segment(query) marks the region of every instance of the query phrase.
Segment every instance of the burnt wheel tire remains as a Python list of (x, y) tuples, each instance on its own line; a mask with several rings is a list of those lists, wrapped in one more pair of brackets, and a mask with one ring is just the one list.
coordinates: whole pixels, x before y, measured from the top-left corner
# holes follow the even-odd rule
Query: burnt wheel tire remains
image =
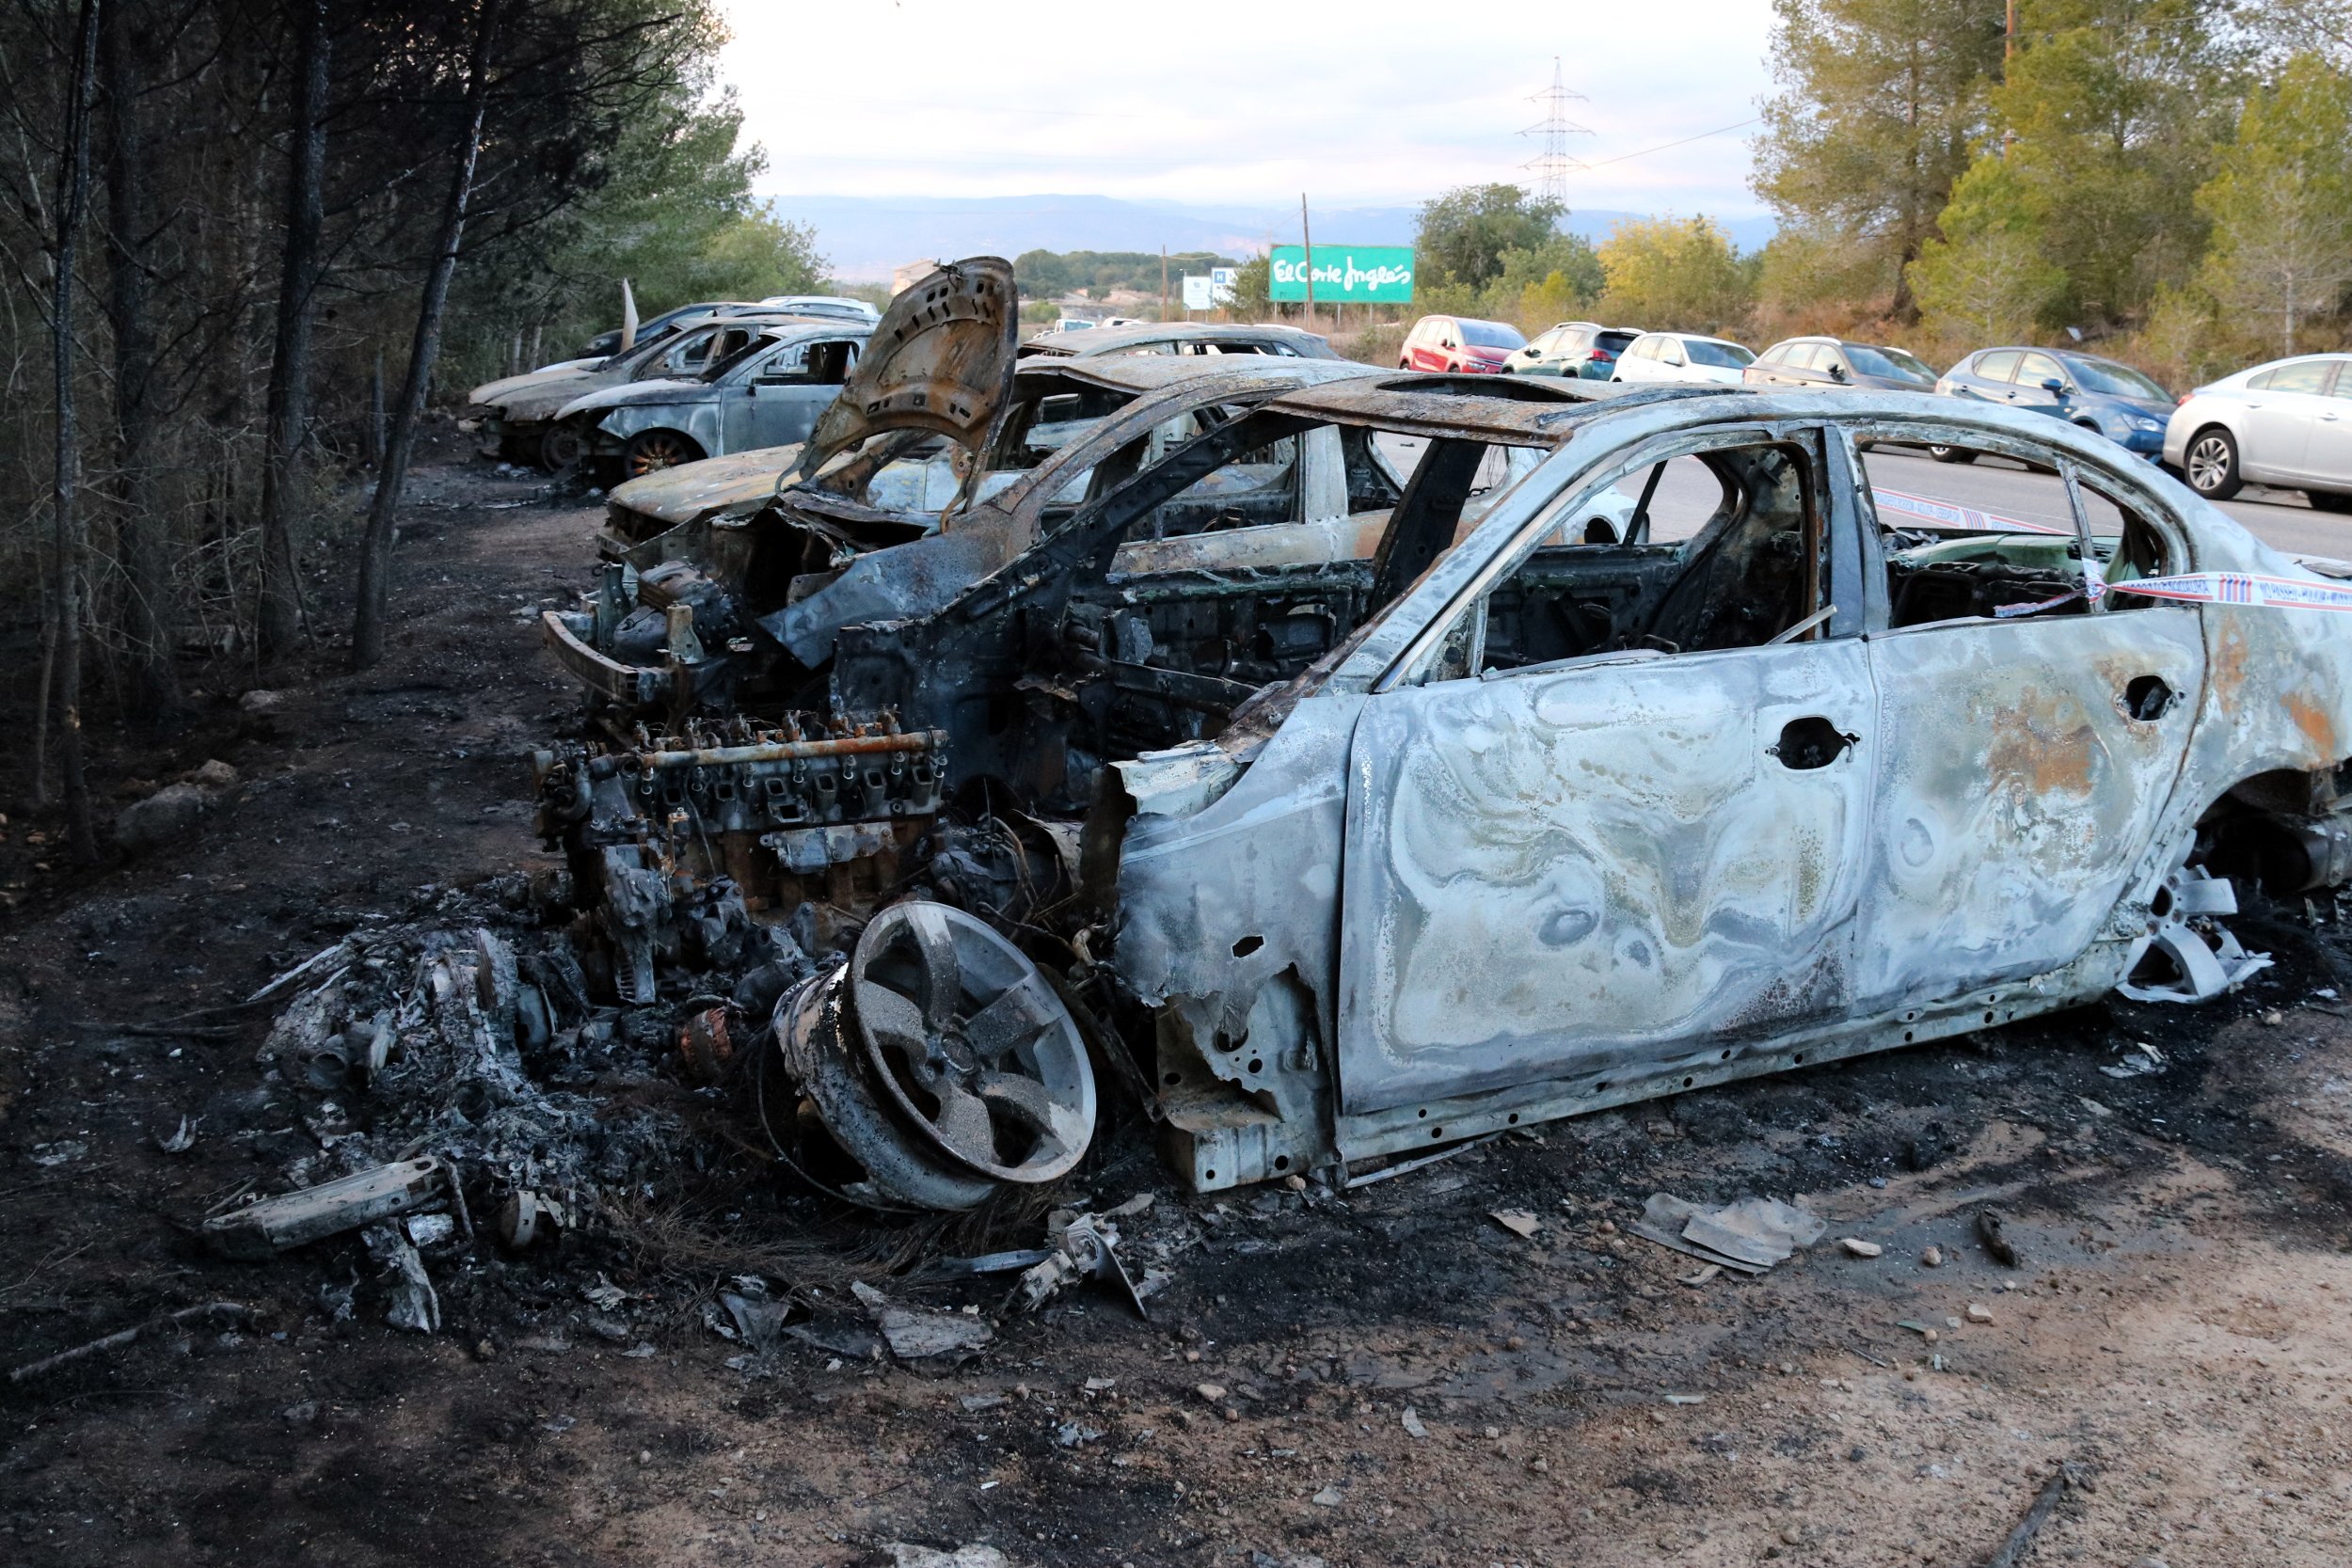
[(629, 439), (623, 450), (622, 466), (626, 477), (633, 479), (702, 459), (705, 454), (691, 439), (677, 432), (664, 429), (642, 431)]
[(850, 959), (849, 1010), (869, 1066), (900, 1115), (938, 1154), (996, 1181), (1033, 1185), (1057, 1179), (1074, 1165), (1090, 1141), (1097, 1094), (1086, 1048), (1073, 1021), (1049, 983), (1021, 951), (984, 922), (948, 905), (912, 899), (883, 909), (866, 925)]
[(946, 1161), (928, 1156), (916, 1138), (899, 1128), (849, 1039), (851, 1032), (843, 1016), (849, 971), (847, 967), (805, 980), (780, 998), (773, 1016), (774, 1052), (783, 1073), (761, 1075), (758, 1105), (770, 1138), (791, 1168), (830, 1193), (814, 1175), (810, 1134), (797, 1097), (783, 1092), (779, 1077), (797, 1089), (834, 1146), (866, 1171), (866, 1180), (847, 1182), (835, 1196), (868, 1206), (958, 1211), (977, 1207), (996, 1186), (956, 1170)]
[(539, 455), (540, 466), (548, 471), (557, 473), (565, 471), (580, 461), (586, 451), (583, 432), (577, 428), (564, 423), (549, 429), (541, 438)]
[(2210, 500), (2224, 500), (2237, 494), (2242, 485), (2238, 449), (2229, 432), (2217, 425), (2201, 430), (2192, 436), (2184, 455), (2184, 469), (2188, 484), (2201, 496)]

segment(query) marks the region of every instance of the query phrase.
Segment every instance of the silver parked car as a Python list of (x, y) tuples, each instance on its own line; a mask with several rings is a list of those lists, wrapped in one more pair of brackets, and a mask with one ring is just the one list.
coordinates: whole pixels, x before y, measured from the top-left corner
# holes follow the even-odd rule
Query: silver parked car
[(2335, 512), (2352, 511), (2352, 355), (2303, 356), (2252, 367), (2194, 390), (2171, 414), (2164, 435), (2163, 460), (2210, 499), (2228, 499), (2249, 483), (2304, 489), (2313, 508)]

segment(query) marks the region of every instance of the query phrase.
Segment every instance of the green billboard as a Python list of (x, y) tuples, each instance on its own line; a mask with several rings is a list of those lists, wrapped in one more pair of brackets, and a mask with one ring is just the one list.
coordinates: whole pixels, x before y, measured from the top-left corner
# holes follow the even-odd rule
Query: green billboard
[[(1413, 297), (1414, 253), (1410, 247), (1316, 244), (1313, 247), (1312, 298), (1318, 303), (1367, 302), (1409, 303)], [(1276, 301), (1305, 301), (1308, 297), (1305, 249), (1296, 245), (1275, 245), (1270, 252), (1269, 299)]]

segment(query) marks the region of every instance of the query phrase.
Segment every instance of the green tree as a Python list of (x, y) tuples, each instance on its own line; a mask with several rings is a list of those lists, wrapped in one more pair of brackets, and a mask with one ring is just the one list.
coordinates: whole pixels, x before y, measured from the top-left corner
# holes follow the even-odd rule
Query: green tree
[(1422, 206), (1414, 245), (1419, 277), (1434, 287), (1451, 283), (1482, 288), (1502, 275), (1505, 252), (1539, 250), (1555, 240), (1555, 226), (1565, 210), (1556, 204), (1537, 199), (1516, 185), (1498, 183), (1454, 188)]
[(1979, 343), (2024, 339), (2063, 296), (2067, 279), (2064, 270), (2047, 256), (2042, 216), (2014, 163), (1995, 157), (1981, 160), (1962, 178), (1943, 216), (1944, 236), (1929, 241), (1906, 275), (1931, 328), (1942, 335)]
[(1537, 246), (1507, 249), (1501, 256), (1501, 271), (1487, 289), (1486, 313), (1526, 324), (1553, 322), (1573, 313), (1599, 295), (1606, 285), (1605, 273), (1595, 246), (1581, 235), (1558, 233)]
[[(2049, 324), (2119, 321), (2142, 311), (2163, 284), (2183, 281), (2196, 270), (2206, 230), (2193, 195), (2210, 172), (2213, 147), (2225, 139), (2248, 45), (2231, 27), (2229, 0), (2022, 0), (2024, 42), (1991, 98), (1994, 129), (1968, 179), (1956, 188), (1944, 236), (1963, 245), (1984, 229), (1969, 205), (1985, 205), (1979, 185), (1998, 185), (2005, 230), (2030, 238), (2063, 277), (2041, 313)], [(1989, 165), (2005, 164), (2001, 181), (1991, 182)]]
[(1780, 321), (1805, 320), (1809, 326), (1820, 326), (1825, 319), (1842, 328), (1859, 314), (1859, 306), (1893, 297), (1899, 271), (1891, 253), (1881, 246), (1855, 245), (1849, 236), (1821, 229), (1802, 227), (1781, 229), (1756, 257), (1756, 295), (1760, 308)]
[(1936, 218), (1984, 126), (1986, 90), (2001, 66), (2003, 0), (1776, 0), (1771, 60), (1779, 89), (1764, 107), (1765, 128), (1756, 142), (1753, 185), (1788, 229), (1820, 236), (1855, 261), (1849, 276), (1872, 276), (1892, 287), (1892, 309), (1904, 316), (1912, 309), (1904, 271), (1935, 231)]
[(2352, 279), (2352, 78), (2313, 54), (2290, 59), (2275, 85), (2248, 98), (2233, 144), (2220, 153), (2218, 169), (2196, 194), (2197, 208), (2212, 222), (2212, 240), (2198, 278), (2202, 292), (2219, 305), (2225, 319), (2263, 321), (2275, 330), (2279, 354), (2295, 354), (2298, 329), (2312, 318), (2335, 314)]
[(1597, 254), (1607, 279), (1604, 308), (1611, 315), (1660, 329), (1720, 329), (1742, 319), (1751, 302), (1750, 280), (1723, 228), (1703, 215), (1683, 219), (1670, 215), (1655, 219), (1619, 221)]

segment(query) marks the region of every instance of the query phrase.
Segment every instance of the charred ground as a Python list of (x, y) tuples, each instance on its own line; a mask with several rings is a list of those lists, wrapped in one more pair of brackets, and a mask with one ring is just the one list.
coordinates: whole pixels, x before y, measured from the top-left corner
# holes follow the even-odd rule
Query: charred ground
[[(100, 734), (101, 767), (125, 800), (215, 759), (238, 769), (193, 837), (88, 877), (67, 875), (40, 820), (12, 819), (0, 852), (12, 902), (0, 958), (0, 1362), (11, 1367), (210, 1300), (245, 1306), (0, 1388), (0, 1557), (24, 1562), (877, 1561), (883, 1541), (993, 1542), (1016, 1562), (1975, 1562), (1989, 1554), (2060, 1460), (2093, 1473), (2042, 1535), (2042, 1560), (2326, 1563), (2351, 1551), (2352, 1032), (2324, 990), (2352, 994), (2352, 961), (2332, 904), (2251, 909), (2233, 928), (2280, 962), (2242, 994), (2193, 1011), (2108, 1005), (1901, 1053), (1547, 1126), (1343, 1196), (1278, 1188), (1182, 1199), (1122, 1103), (1057, 1201), (1160, 1196), (1133, 1229), (1174, 1260), (1147, 1325), (1104, 1293), (1064, 1295), (953, 1373), (926, 1373), (798, 1339), (753, 1358), (706, 1327), (704, 1307), (739, 1273), (794, 1290), (818, 1336), (853, 1344), (842, 1287), (859, 1274), (930, 1304), (997, 1309), (1003, 1286), (890, 1275), (920, 1251), (1035, 1244), (1041, 1210), (873, 1226), (843, 1220), (726, 1142), (735, 1108), (677, 1080), (659, 1039), (614, 1055), (596, 1092), (696, 1127), (714, 1153), (630, 1222), (548, 1257), (509, 1259), (488, 1243), (435, 1267), (445, 1327), (430, 1339), (383, 1326), (358, 1243), (328, 1240), (267, 1265), (220, 1262), (197, 1243), (195, 1225), (311, 1146), (321, 1094), (266, 1080), (253, 1062), (267, 1013), (201, 1015), (370, 920), (524, 919), (527, 876), (552, 863), (529, 836), (522, 750), (575, 713), (530, 624), (578, 588), (595, 512), (465, 465), (453, 449), (411, 491), (393, 657), (356, 678), (324, 649), (266, 714), (240, 706), (252, 674), (214, 671), (195, 725), (163, 749)], [(1677, 1285), (1694, 1264), (1623, 1233), (1656, 1190), (1699, 1199), (1804, 1194), (1832, 1238), (1761, 1278)], [(1972, 1232), (1984, 1206), (2005, 1214), (2023, 1266), (1994, 1265)], [(2151, 1042), (2165, 1069), (2122, 1080), (2100, 1071)], [(1972, 1302), (1994, 1321), (1920, 1336)], [(1504, 1207), (1537, 1216), (1526, 1240), (1488, 1217)], [(198, 1123), (188, 1153), (158, 1148), (184, 1116)], [(336, 1322), (333, 1291), (358, 1279), (358, 1312)], [(1847, 1234), (1885, 1244), (1867, 1262), (1835, 1246)], [(603, 1281), (628, 1296), (615, 1311), (582, 1297)]]

